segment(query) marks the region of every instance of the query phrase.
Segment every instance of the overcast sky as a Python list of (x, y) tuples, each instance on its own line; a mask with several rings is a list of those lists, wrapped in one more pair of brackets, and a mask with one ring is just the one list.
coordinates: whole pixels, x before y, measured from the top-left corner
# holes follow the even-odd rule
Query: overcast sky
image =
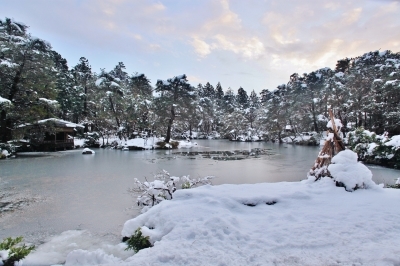
[(264, 89), (273, 90), (279, 84), (287, 83), (290, 75), (296, 72), (301, 74), (325, 67), (334, 68), (338, 59), (357, 56), (369, 51), (382, 50), (400, 51), (400, 0), (341, 0), (337, 1), (321, 0), (141, 0), (0, 0), (0, 16), (13, 18), (30, 26), (29, 32), (35, 36), (49, 41), (57, 52), (66, 58), (70, 67), (76, 65), (80, 57), (87, 57), (94, 72), (100, 72), (100, 67), (110, 71), (119, 62), (124, 62), (129, 74), (136, 72), (143, 73), (155, 84), (157, 79), (165, 79), (185, 73), (192, 85), (209, 82), (215, 86), (219, 80), (224, 90), (230, 87), (236, 92), (240, 86), (249, 92), (254, 89), (257, 93)]

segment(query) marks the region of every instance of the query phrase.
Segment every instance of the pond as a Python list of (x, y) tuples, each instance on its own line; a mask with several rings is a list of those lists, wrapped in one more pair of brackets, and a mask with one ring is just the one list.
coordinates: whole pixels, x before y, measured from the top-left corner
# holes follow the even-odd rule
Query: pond
[[(139, 211), (135, 204), (135, 199), (127, 190), (132, 187), (134, 178), (151, 179), (153, 174), (165, 169), (173, 176), (189, 175), (193, 177), (215, 176), (212, 182), (215, 185), (229, 183), (233, 184), (290, 181), (299, 181), (306, 178), (306, 174), (316, 158), (320, 147), (309, 147), (261, 142), (230, 142), (226, 140), (197, 140), (198, 146), (190, 149), (164, 150), (127, 151), (104, 149), (95, 149), (96, 155), (82, 155), (80, 150), (50, 153), (42, 153), (24, 154), (17, 158), (0, 161), (0, 210), (0, 239), (9, 236), (24, 236), (26, 240), (32, 243), (41, 243), (46, 237), (57, 235), (67, 230), (88, 230), (101, 241), (120, 242), (120, 232), (125, 221), (137, 215)], [(373, 173), (375, 182), (393, 184), (395, 178), (400, 177), (400, 171), (376, 166), (369, 166)], [(253, 148), (258, 150), (257, 154), (248, 154)], [(229, 159), (229, 156), (236, 156), (240, 159)]]

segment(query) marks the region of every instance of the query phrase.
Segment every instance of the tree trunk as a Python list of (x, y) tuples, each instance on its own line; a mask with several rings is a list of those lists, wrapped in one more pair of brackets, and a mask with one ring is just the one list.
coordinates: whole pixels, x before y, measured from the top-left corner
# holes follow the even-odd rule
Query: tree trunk
[(175, 119), (175, 112), (173, 104), (171, 107), (171, 114), (170, 118), (168, 122), (167, 133), (165, 141), (166, 143), (170, 143), (169, 142), (171, 138), (171, 131), (174, 119)]
[(313, 101), (312, 106), (312, 112), (313, 120), (314, 128), (315, 132), (319, 133), (319, 131), (316, 118), (315, 111), (315, 105)]
[(9, 135), (7, 131), (8, 131), (7, 124), (6, 116), (7, 116), (6, 110), (2, 110), (0, 116), (0, 128), (1, 142), (5, 143), (5, 142), (9, 140), (8, 138), (8, 134)]
[(120, 126), (120, 123), (117, 115), (116, 112), (111, 96), (109, 96), (110, 105), (112, 110), (115, 117), (118, 128), (119, 130)]

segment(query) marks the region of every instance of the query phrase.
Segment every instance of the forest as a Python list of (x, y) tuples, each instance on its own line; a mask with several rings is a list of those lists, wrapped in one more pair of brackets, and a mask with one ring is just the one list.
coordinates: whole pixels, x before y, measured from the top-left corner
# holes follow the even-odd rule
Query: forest
[(322, 68), (309, 73), (295, 73), (290, 76), (287, 82), (274, 88), (266, 88), (258, 94), (251, 88), (223, 88), (220, 83), (214, 85), (208, 83), (192, 86), (186, 75), (181, 73), (166, 80), (151, 81), (144, 73), (136, 72), (129, 74), (123, 62), (117, 62), (113, 70), (100, 69), (99, 73), (91, 69), (90, 62), (82, 56), (76, 66), (69, 66), (66, 60), (58, 52), (53, 50), (50, 43), (29, 34), (27, 25), (8, 18), (0, 19), (0, 143), (21, 137), (21, 131), (16, 130), (22, 126), (42, 119), (57, 118), (84, 125), (84, 132), (96, 132), (103, 137), (118, 136), (126, 139), (132, 137), (135, 132), (147, 131), (164, 136), (167, 143), (173, 137), (190, 136), (194, 131), (206, 136), (218, 135), (225, 138), (235, 139), (241, 135), (254, 135), (273, 140), (281, 141), (285, 134), (299, 134), (303, 132), (321, 132), (325, 130), (328, 114), (328, 108), (332, 108), (337, 118), (341, 119), (344, 133), (362, 127), (380, 134), (387, 131), (389, 135), (400, 134), (400, 54), (385, 50), (374, 51), (352, 58), (346, 58), (338, 60), (334, 69)]

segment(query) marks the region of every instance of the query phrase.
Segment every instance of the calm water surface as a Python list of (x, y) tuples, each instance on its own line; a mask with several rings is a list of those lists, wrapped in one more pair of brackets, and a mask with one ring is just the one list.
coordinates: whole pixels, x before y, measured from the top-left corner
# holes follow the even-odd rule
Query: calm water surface
[[(36, 156), (27, 155), (14, 159), (0, 161), (0, 201), (5, 198), (17, 204), (22, 204), (17, 210), (0, 213), (0, 238), (23, 235), (28, 241), (36, 243), (51, 235), (57, 235), (66, 230), (85, 229), (98, 236), (111, 238), (116, 242), (120, 240), (120, 234), (124, 222), (138, 214), (134, 197), (126, 191), (133, 185), (133, 178), (143, 179), (163, 169), (176, 176), (189, 175), (193, 177), (214, 176), (213, 185), (229, 183), (233, 184), (305, 180), (307, 172), (313, 164), (320, 148), (273, 144), (260, 142), (251, 143), (243, 142), (231, 142), (224, 140), (196, 140), (199, 146), (195, 148), (163, 151), (127, 151), (103, 149), (95, 149), (96, 155), (82, 155), (80, 150), (41, 154)], [(249, 159), (233, 161), (222, 161), (204, 158), (200, 155), (188, 156), (181, 153), (192, 151), (220, 151), (249, 150), (253, 148), (269, 149), (268, 155)], [(400, 176), (400, 171), (370, 165), (376, 182), (394, 183), (394, 179)]]

